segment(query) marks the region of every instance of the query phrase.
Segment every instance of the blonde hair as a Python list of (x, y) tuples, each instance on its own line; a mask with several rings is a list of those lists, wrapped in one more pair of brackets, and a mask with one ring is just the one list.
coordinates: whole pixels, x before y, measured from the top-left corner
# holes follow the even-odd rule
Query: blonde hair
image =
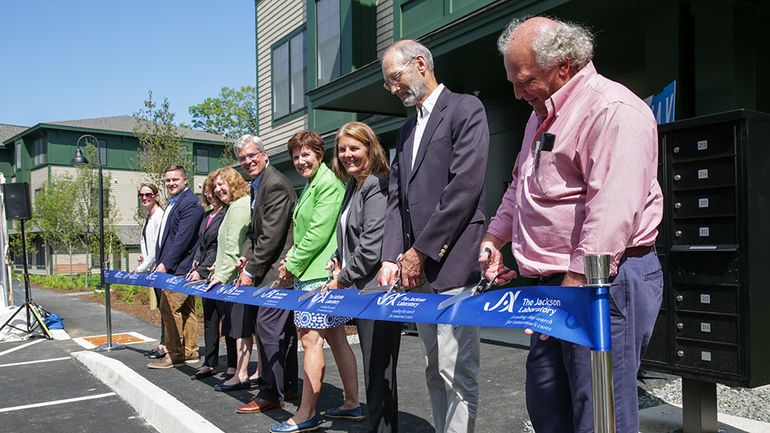
[(229, 186), (231, 197), (231, 203), (242, 197), (246, 196), (250, 194), (250, 188), (241, 175), (234, 169), (230, 167), (223, 167), (218, 169), (209, 175), (214, 183), (217, 177), (221, 177)]

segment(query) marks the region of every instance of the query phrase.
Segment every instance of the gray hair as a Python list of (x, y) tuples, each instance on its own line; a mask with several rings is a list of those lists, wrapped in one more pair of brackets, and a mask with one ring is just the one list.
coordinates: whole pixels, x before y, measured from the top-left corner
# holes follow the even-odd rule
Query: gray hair
[(403, 64), (414, 58), (420, 56), (424, 58), (427, 67), (430, 72), (434, 72), (434, 64), (432, 54), (430, 50), (422, 44), (414, 40), (403, 40), (395, 43), (387, 49), (383, 56), (391, 52), (399, 54)]
[[(576, 70), (581, 69), (593, 59), (594, 37), (588, 28), (576, 23), (556, 19), (552, 19), (556, 24), (551, 26), (545, 25), (539, 29), (539, 33), (532, 42), (532, 47), (538, 67), (548, 71), (567, 59)], [(518, 17), (513, 19), (499, 37), (497, 44), (498, 50), (502, 55), (506, 53), (516, 30), (531, 17)]]
[(254, 144), (259, 152), (264, 152), (264, 145), (262, 141), (258, 136), (246, 134), (238, 138), (233, 145), (233, 149), (236, 156), (237, 157), (240, 150), (246, 145), (250, 143)]

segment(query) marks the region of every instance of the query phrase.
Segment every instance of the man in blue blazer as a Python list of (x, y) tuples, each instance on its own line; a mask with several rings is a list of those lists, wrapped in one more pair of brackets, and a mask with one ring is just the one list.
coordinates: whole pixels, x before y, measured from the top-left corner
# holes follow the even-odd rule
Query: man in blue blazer
[[(386, 89), (400, 98), (404, 105), (416, 107), (417, 115), (409, 118), (400, 130), (396, 144), (396, 155), (391, 166), (382, 253), (383, 262), (379, 278), (380, 284), (391, 284), (396, 280), (397, 268), (401, 268), (400, 285), (410, 290), (454, 294), (477, 283), (480, 277), (480, 269), (475, 252), (485, 232), (486, 222), (484, 211), (484, 182), (488, 153), (489, 133), (485, 111), (479, 99), (471, 95), (453, 93), (435, 79), (431, 52), (419, 42), (404, 39), (389, 47), (381, 60)], [(444, 325), (416, 324), (427, 360), (426, 377), (437, 432), (455, 431), (470, 432), (474, 431), (478, 400), (478, 381), (480, 341), (479, 328)]]
[[(204, 211), (193, 193), (187, 186), (187, 175), (183, 166), (173, 165), (166, 169), (164, 180), (169, 197), (169, 203), (161, 222), (156, 249), (157, 265), (154, 271), (178, 275), (185, 275), (190, 271), (198, 235), (198, 230)], [(160, 304), (161, 321), (165, 329), (167, 355), (159, 360), (148, 364), (148, 368), (163, 369), (186, 363), (193, 363), (199, 361), (199, 354), (197, 340), (197, 320), (194, 297), (171, 291), (163, 291)]]

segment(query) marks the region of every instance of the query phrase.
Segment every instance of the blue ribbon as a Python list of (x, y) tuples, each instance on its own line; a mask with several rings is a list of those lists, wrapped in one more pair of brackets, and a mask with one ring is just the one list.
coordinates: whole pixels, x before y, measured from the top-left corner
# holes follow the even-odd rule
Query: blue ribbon
[(254, 297), (257, 287), (246, 286), (218, 285), (206, 292), (207, 283), (194, 284), (184, 278), (158, 273), (145, 274), (111, 270), (106, 270), (107, 283), (153, 287), (218, 300), (257, 306), (376, 320), (509, 328), (526, 328), (599, 351), (610, 351), (609, 306), (609, 292), (607, 287), (593, 288), (554, 286), (534, 286), (507, 288), (487, 292), (471, 297), (440, 310), (436, 307), (450, 295), (413, 292), (393, 292), (365, 295), (359, 295), (356, 289), (328, 290), (300, 303), (299, 297), (305, 292), (285, 289), (269, 289)]

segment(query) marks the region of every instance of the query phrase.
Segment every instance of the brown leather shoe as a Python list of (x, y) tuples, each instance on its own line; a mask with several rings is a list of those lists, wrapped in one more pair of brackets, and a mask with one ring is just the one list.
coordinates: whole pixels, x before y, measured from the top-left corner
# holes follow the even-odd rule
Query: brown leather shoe
[(174, 362), (171, 360), (170, 356), (164, 356), (164, 357), (156, 361), (148, 363), (147, 367), (151, 369), (166, 369), (171, 368), (177, 366), (184, 365), (184, 361), (180, 361)]
[(286, 391), (284, 395), (284, 401), (295, 401), (299, 399), (299, 394), (295, 391)]
[(250, 414), (263, 412), (272, 409), (283, 408), (284, 404), (282, 403), (265, 400), (261, 398), (255, 397), (252, 401), (237, 408), (235, 413), (244, 414)]

